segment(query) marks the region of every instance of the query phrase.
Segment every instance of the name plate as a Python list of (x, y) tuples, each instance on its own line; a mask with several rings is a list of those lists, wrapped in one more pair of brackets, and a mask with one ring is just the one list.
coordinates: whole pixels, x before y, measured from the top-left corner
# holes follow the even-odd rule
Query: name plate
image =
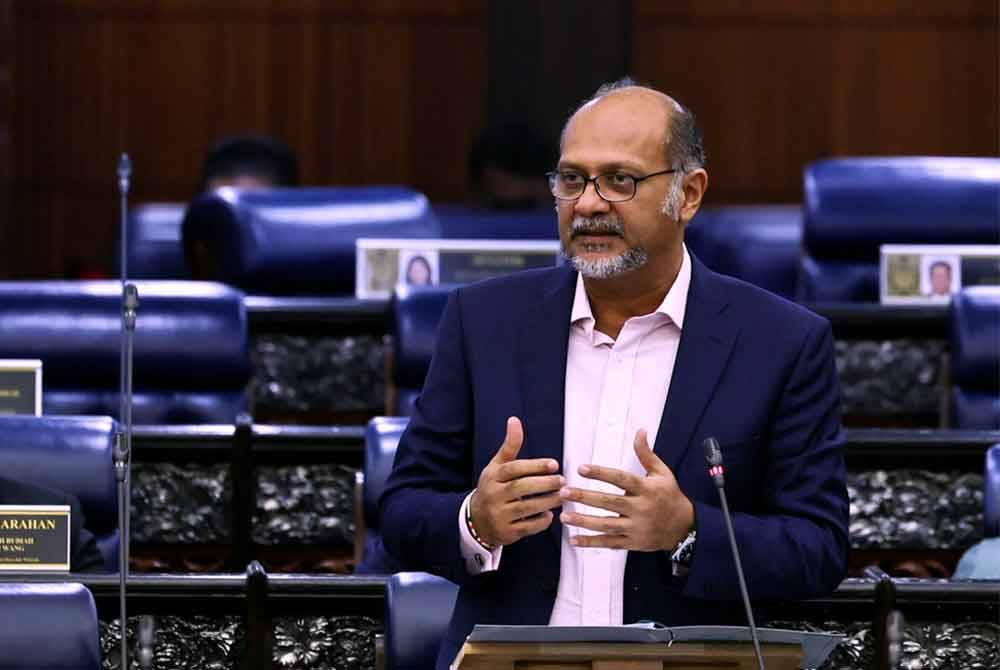
[(57, 571), (68, 572), (70, 568), (70, 507), (66, 505), (0, 505), (0, 571)]
[(880, 300), (882, 304), (909, 305), (928, 305), (948, 303), (952, 295), (965, 287), (976, 286), (1000, 286), (1000, 246), (984, 245), (881, 245), (880, 250)]
[(42, 412), (42, 361), (35, 359), (26, 360), (10, 359), (0, 360), (0, 415), (31, 415), (40, 416)]
[(511, 240), (372, 239), (363, 237), (356, 242), (356, 297), (360, 299), (383, 299), (389, 297), (398, 286), (457, 286), (533, 268), (551, 267), (556, 266), (560, 251), (558, 241)]

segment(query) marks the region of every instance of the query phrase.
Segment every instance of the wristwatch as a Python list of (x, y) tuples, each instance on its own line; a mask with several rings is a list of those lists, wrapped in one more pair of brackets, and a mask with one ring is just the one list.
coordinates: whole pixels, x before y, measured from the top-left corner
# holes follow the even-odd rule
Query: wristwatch
[(697, 538), (697, 528), (692, 528), (688, 533), (675, 547), (671, 554), (672, 572), (673, 576), (685, 576), (688, 574), (693, 557)]

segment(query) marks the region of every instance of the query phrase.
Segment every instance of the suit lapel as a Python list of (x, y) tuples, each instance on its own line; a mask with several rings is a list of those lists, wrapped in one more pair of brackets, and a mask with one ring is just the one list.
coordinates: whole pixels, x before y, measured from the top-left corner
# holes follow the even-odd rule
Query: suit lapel
[[(558, 460), (562, 472), (565, 402), (565, 382), (570, 316), (576, 283), (576, 273), (568, 269), (555, 274), (534, 309), (527, 315), (519, 334), (517, 363), (523, 404), (525, 439), (520, 458), (552, 458)], [(561, 524), (556, 510), (550, 532), (558, 544), (561, 537)]]
[(702, 264), (692, 255), (692, 275), (680, 342), (668, 393), (653, 451), (675, 472), (684, 455), (691, 446), (689, 442), (724, 370), (740, 329), (724, 313), (728, 304), (728, 296), (717, 275)]

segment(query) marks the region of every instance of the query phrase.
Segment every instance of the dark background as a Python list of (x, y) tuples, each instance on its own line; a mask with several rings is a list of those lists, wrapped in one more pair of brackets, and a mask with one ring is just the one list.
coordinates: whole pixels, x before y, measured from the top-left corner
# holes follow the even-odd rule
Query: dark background
[(209, 143), (227, 133), (256, 132), (281, 136), (298, 152), (306, 185), (393, 183), (413, 185), (435, 201), (461, 200), (466, 192), (466, 157), (473, 137), (488, 122), (527, 118), (554, 137), (569, 110), (603, 81), (627, 73), (670, 92), (698, 113), (705, 133), (712, 175), (707, 204), (801, 201), (801, 169), (817, 158), (847, 155), (998, 155), (998, 0), (537, 0), (0, 0), (0, 277), (59, 277), (87, 269), (110, 269), (118, 215), (114, 171), (118, 152), (130, 151), (135, 167), (133, 202), (188, 200), (194, 193), (200, 161)]

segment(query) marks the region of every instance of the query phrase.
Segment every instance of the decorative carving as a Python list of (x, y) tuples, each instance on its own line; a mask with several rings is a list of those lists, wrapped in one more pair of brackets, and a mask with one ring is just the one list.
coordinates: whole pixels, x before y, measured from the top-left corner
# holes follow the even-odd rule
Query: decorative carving
[(339, 544), (351, 546), (355, 538), (353, 492), (355, 469), (343, 465), (316, 464), (307, 466), (261, 467), (257, 469), (258, 489), (252, 536), (255, 542), (261, 544)]
[(864, 340), (836, 341), (836, 361), (841, 383), (843, 399), (843, 413), (853, 415), (935, 415), (939, 412), (941, 395), (940, 379), (942, 358), (947, 349), (947, 343), (939, 340), (900, 339), (880, 341)]
[(228, 464), (203, 464), (193, 463), (182, 465), (159, 462), (134, 462), (132, 468), (130, 527), (132, 541), (139, 543), (176, 543), (180, 544), (225, 543), (231, 541), (231, 489)]

